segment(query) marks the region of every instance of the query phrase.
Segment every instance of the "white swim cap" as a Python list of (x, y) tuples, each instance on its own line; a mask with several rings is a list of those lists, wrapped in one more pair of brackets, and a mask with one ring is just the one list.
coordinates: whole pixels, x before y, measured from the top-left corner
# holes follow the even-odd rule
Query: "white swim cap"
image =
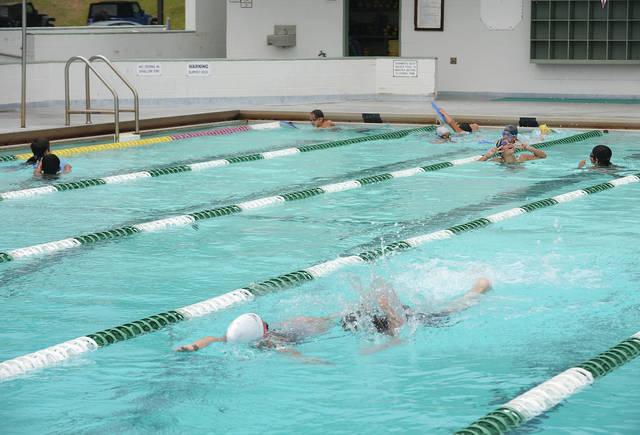
[(263, 320), (256, 313), (247, 313), (241, 315), (232, 321), (227, 329), (226, 336), (228, 342), (240, 343), (254, 341), (260, 339), (264, 334)]
[(450, 134), (450, 132), (448, 128), (443, 126), (439, 126), (436, 131), (437, 136), (442, 137), (442, 136)]

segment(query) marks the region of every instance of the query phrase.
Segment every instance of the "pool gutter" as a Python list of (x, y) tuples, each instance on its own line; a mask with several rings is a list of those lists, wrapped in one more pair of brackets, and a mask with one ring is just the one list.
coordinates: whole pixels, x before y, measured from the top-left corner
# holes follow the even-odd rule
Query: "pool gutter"
[[(144, 132), (151, 130), (155, 132), (181, 127), (232, 121), (239, 123), (255, 120), (283, 120), (308, 122), (309, 113), (305, 111), (261, 110), (228, 110), (171, 116), (140, 119), (140, 129)], [(0, 134), (0, 149), (5, 149), (12, 145), (25, 145), (39, 137), (45, 137), (53, 141), (83, 138), (113, 137), (114, 122), (99, 123), (12, 131)], [(550, 117), (537, 119), (539, 124), (545, 124), (550, 127), (592, 129), (640, 129), (640, 119), (600, 118), (570, 118)], [(434, 124), (437, 120), (435, 114), (422, 114), (372, 113), (374, 118), (378, 115), (382, 123), (422, 125)], [(509, 124), (517, 125), (520, 117), (500, 115), (493, 116), (456, 115), (457, 122), (474, 122), (484, 126), (501, 126)], [(363, 113), (351, 112), (331, 112), (331, 120), (339, 122), (364, 122)], [(134, 128), (134, 120), (120, 121), (121, 132), (131, 132)]]

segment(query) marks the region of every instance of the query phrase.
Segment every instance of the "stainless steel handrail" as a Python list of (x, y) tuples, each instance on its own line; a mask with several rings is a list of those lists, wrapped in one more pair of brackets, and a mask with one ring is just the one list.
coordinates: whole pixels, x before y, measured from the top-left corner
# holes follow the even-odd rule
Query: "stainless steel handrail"
[[(71, 112), (70, 108), (69, 89), (69, 66), (75, 61), (79, 61), (84, 62), (86, 66), (85, 71), (85, 75), (88, 75), (88, 70), (91, 70), (102, 82), (109, 90), (112, 94), (114, 99), (114, 108), (113, 112), (115, 121), (115, 141), (119, 142), (119, 101), (117, 93), (111, 85), (103, 78), (101, 74), (96, 71), (87, 59), (81, 56), (73, 56), (66, 62), (65, 69), (65, 125), (70, 125), (70, 116)], [(85, 97), (86, 105), (86, 111), (75, 110), (73, 113), (86, 113), (87, 117), (87, 124), (91, 123), (89, 111), (91, 111), (90, 106), (89, 92), (88, 85), (88, 81), (86, 80), (87, 85), (85, 89), (86, 93)]]
[[(132, 85), (110, 61), (109, 59), (102, 55), (94, 55), (88, 59), (90, 63), (96, 60), (101, 60), (107, 64), (111, 69), (133, 93), (134, 101), (134, 109), (120, 109), (121, 112), (134, 112), (135, 122), (135, 133), (139, 135), (139, 102), (138, 93)], [(85, 69), (85, 76), (87, 99), (87, 103), (89, 103), (90, 94), (89, 89), (89, 66), (87, 65)], [(87, 110), (89, 110), (89, 106), (87, 106)], [(89, 118), (90, 121), (90, 114), (88, 114)]]
[[(99, 55), (95, 55), (87, 59), (81, 56), (70, 57), (65, 66), (65, 124), (70, 126), (70, 114), (86, 114), (86, 124), (91, 124), (91, 114), (114, 114), (115, 128), (115, 141), (118, 142), (120, 133), (119, 116), (119, 112), (133, 112), (135, 120), (135, 133), (139, 135), (139, 100), (138, 93), (132, 85), (110, 61), (105, 56)], [(85, 110), (70, 110), (69, 84), (69, 69), (71, 64), (76, 61), (82, 61), (85, 65)], [(116, 91), (105, 79), (90, 63), (100, 60), (106, 63), (124, 84), (132, 91), (134, 99), (134, 109), (119, 109), (119, 99)], [(90, 99), (90, 70), (94, 73), (109, 90), (112, 94), (114, 99), (114, 110), (91, 108)]]

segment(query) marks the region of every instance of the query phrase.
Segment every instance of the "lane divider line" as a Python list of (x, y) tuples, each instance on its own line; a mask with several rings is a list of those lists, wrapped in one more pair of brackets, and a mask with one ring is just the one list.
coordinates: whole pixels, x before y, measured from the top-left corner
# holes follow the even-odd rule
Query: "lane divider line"
[[(108, 143), (69, 148), (56, 149), (52, 152), (59, 156), (63, 155), (66, 156), (81, 153), (100, 151), (111, 149), (117, 149), (168, 142), (189, 138), (207, 136), (214, 136), (230, 134), (252, 130), (258, 130), (274, 128), (280, 128), (280, 122), (270, 122), (268, 123), (236, 126), (202, 131), (193, 132), (142, 139), (129, 141)], [(28, 159), (32, 157), (33, 153), (21, 153), (17, 154), (0, 156), (0, 162), (12, 161), (15, 160)]]
[[(209, 169), (236, 163), (242, 163), (250, 161), (271, 159), (305, 152), (309, 152), (370, 141), (396, 139), (404, 137), (412, 133), (430, 131), (436, 128), (432, 126), (427, 126), (369, 136), (318, 144), (261, 153), (238, 156), (226, 159), (219, 159), (194, 163), (185, 165), (177, 165), (130, 173), (100, 178), (87, 179), (36, 188), (25, 189), (0, 193), (0, 200), (24, 198), (55, 192), (81, 189), (96, 186), (134, 180), (140, 178), (146, 178)], [(199, 132), (201, 136), (208, 132)]]
[(459, 435), (480, 435), (484, 434), (497, 435), (507, 433), (535, 417), (547, 411), (600, 378), (640, 355), (640, 332), (637, 333), (613, 347), (595, 357), (565, 371), (522, 394), (455, 433)]
[[(161, 313), (85, 336), (0, 363), (0, 383), (30, 371), (46, 367), (74, 356), (161, 329), (170, 324), (216, 312), (238, 304), (253, 301), (255, 297), (302, 285), (307, 282), (332, 274), (344, 267), (373, 262), (382, 257), (397, 254), (433, 241), (445, 239), (464, 232), (485, 227), (493, 222), (488, 218), (480, 218), (469, 222), (431, 233), (396, 242), (351, 256), (341, 257), (238, 289), (213, 298), (174, 310)], [(612, 365), (630, 351), (627, 344), (620, 351), (605, 353), (594, 359), (583, 363), (581, 367), (591, 372), (604, 373), (612, 369)], [(574, 195), (573, 199), (605, 191), (614, 187), (640, 181), (640, 173), (582, 189), (587, 195)], [(513, 217), (522, 214), (521, 210), (530, 212), (558, 204), (552, 197), (524, 205), (492, 216), (500, 215)], [(519, 421), (520, 411), (507, 411), (514, 421)], [(640, 338), (640, 332), (633, 337)]]
[[(451, 162), (440, 162), (422, 167), (410, 168), (390, 173), (379, 174), (368, 177), (286, 193), (271, 197), (267, 197), (241, 203), (158, 220), (121, 228), (109, 230), (82, 236), (76, 238), (50, 242), (44, 244), (15, 249), (5, 252), (0, 252), (0, 264), (14, 259), (37, 255), (50, 254), (55, 252), (80, 246), (84, 244), (97, 242), (97, 241), (129, 236), (139, 232), (158, 231), (169, 227), (189, 225), (196, 220), (215, 218), (228, 215), (269, 206), (282, 202), (305, 199), (325, 193), (331, 193), (344, 191), (361, 187), (365, 185), (382, 182), (396, 178), (406, 177), (426, 172), (431, 172), (454, 166)], [(478, 160), (482, 155), (478, 155), (464, 160), (468, 163)], [(488, 219), (498, 219), (503, 217), (491, 215)], [(517, 211), (506, 211), (508, 217)], [(75, 240), (79, 243), (69, 243), (68, 240)], [(572, 193), (569, 195), (578, 195), (578, 193)]]

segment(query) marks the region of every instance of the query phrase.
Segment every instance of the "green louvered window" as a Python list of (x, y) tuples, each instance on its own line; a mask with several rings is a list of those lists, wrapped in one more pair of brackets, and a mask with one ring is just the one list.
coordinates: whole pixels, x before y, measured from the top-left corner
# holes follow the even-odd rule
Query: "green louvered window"
[(603, 9), (601, 0), (531, 0), (531, 35), (530, 58), (532, 63), (640, 63), (640, 0), (608, 0)]

